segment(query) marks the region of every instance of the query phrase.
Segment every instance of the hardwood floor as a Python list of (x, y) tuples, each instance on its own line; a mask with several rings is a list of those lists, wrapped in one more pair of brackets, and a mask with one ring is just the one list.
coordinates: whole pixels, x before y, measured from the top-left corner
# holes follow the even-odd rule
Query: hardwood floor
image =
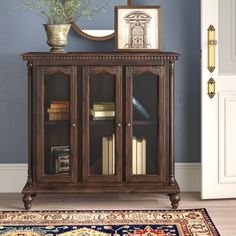
[[(136, 195), (132, 194), (120, 194), (116, 195), (112, 194), (91, 195), (85, 194), (83, 195), (57, 195), (56, 197), (53, 195), (38, 195), (34, 200), (32, 210), (110, 210), (123, 209), (121, 210), (148, 209), (170, 209), (170, 202), (166, 195), (146, 194), (140, 194)], [(222, 236), (236, 236), (236, 199), (228, 200), (206, 200), (202, 201), (200, 198), (200, 193), (183, 193), (179, 209), (196, 208), (206, 208), (214, 223)], [(22, 196), (21, 194), (0, 194), (0, 210), (23, 210), (23, 205), (21, 200)]]

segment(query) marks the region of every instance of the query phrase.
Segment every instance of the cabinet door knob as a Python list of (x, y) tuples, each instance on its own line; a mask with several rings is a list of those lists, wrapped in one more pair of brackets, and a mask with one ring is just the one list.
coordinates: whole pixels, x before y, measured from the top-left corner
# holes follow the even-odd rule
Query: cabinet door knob
[(121, 123), (117, 123), (116, 125), (117, 127), (121, 127)]
[(127, 123), (127, 127), (131, 127), (131, 123)]
[(76, 127), (76, 123), (74, 123), (73, 122), (72, 127)]

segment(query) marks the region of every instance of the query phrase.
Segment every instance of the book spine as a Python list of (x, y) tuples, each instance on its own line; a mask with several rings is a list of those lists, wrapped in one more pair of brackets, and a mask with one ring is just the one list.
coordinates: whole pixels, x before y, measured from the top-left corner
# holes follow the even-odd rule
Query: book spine
[(64, 113), (69, 112), (69, 108), (48, 108), (47, 111), (49, 113), (57, 113), (66, 112)]
[(109, 167), (108, 165), (108, 174), (111, 175), (112, 175), (113, 164), (112, 162), (113, 148), (112, 137), (108, 137), (108, 147), (109, 145), (108, 151), (109, 149), (108, 154), (108, 161), (109, 159), (108, 163)]
[(115, 115), (115, 111), (97, 111), (91, 110), (90, 113), (93, 117), (114, 117)]
[(103, 137), (102, 140), (102, 161), (103, 169), (102, 171), (103, 175), (108, 175), (108, 166), (109, 162), (108, 157), (108, 139), (107, 137)]
[(137, 141), (137, 175), (141, 175), (142, 173), (142, 141), (138, 140)]
[(70, 106), (70, 102), (68, 101), (52, 101), (50, 105), (50, 108), (55, 109), (68, 109)]
[(137, 142), (136, 137), (133, 137), (132, 142), (132, 174), (135, 175), (137, 174)]
[(50, 113), (49, 116), (49, 120), (51, 121), (55, 120), (54, 114), (55, 115), (54, 113)]
[(57, 104), (51, 104), (50, 107), (52, 109), (69, 109), (69, 105)]
[(146, 139), (144, 138), (142, 138), (142, 174), (145, 175), (146, 175)]
[(114, 161), (116, 160), (115, 153), (115, 136), (113, 133), (112, 138), (113, 147), (112, 160), (112, 174), (115, 175), (116, 162)]
[(93, 110), (96, 111), (114, 111), (115, 107), (114, 104), (93, 104)]

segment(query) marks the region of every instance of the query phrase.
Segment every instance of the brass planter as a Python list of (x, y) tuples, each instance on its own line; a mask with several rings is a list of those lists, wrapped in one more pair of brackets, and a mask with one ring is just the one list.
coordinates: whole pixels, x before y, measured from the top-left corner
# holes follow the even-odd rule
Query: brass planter
[(48, 24), (44, 24), (45, 29), (47, 36), (47, 44), (51, 47), (52, 47), (50, 51), (52, 53), (66, 53), (66, 50), (65, 52), (64, 48), (68, 43), (67, 39), (71, 24), (62, 24), (58, 25)]

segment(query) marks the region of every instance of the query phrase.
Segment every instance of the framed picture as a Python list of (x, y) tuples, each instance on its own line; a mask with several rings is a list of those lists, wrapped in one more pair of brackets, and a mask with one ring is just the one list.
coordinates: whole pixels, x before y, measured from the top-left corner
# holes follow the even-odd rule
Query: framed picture
[(161, 41), (160, 37), (161, 33), (161, 11), (160, 6), (116, 6), (115, 11), (116, 21), (116, 25), (115, 29), (116, 33), (116, 49), (120, 51), (159, 51), (160, 49)]

